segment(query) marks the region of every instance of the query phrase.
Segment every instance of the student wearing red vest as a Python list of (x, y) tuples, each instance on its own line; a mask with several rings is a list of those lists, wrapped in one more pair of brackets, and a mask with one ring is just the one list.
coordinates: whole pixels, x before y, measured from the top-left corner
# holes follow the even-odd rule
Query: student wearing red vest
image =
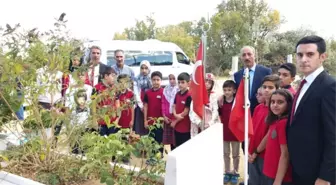
[(121, 93), (120, 91), (119, 98), (121, 110), (121, 113), (118, 124), (122, 129), (125, 128), (125, 129), (128, 128), (132, 129), (134, 120), (134, 104), (135, 100), (134, 98), (134, 94), (129, 88), (131, 83), (130, 78), (128, 75), (124, 74), (120, 74), (117, 79), (117, 81), (120, 87)]
[[(95, 86), (93, 94), (101, 94), (97, 97), (99, 101), (97, 107), (97, 109), (100, 113), (98, 121), (100, 135), (104, 136), (105, 135), (109, 135), (117, 132), (118, 130), (116, 126), (110, 125), (111, 124), (118, 123), (117, 109), (120, 107), (118, 98), (116, 94), (115, 85), (115, 81), (116, 73), (112, 68), (108, 68), (107, 70), (103, 72), (104, 79), (96, 85)], [(110, 123), (108, 126), (104, 119), (104, 115), (108, 114), (110, 119)], [(115, 93), (113, 94), (110, 93), (114, 91)]]
[[(163, 118), (162, 109), (161, 103), (162, 105), (163, 88), (161, 88), (162, 74), (161, 72), (157, 71), (156, 71), (151, 74), (152, 89), (150, 89), (145, 92), (144, 101), (144, 122), (145, 128), (147, 128), (152, 125), (155, 124), (155, 120), (159, 118)], [(150, 136), (154, 138), (157, 143), (161, 145), (162, 144), (163, 134), (163, 130), (161, 126), (160, 128), (156, 128), (152, 130), (151, 131)], [(163, 155), (163, 148), (164, 147), (160, 148), (160, 151)], [(158, 123), (161, 124), (163, 123)]]
[(189, 140), (191, 137), (190, 133), (191, 123), (189, 116), (190, 107), (192, 99), (191, 100), (191, 95), (188, 89), (190, 78), (189, 74), (187, 73), (182, 73), (178, 76), (178, 80), (179, 92), (176, 94), (174, 103), (173, 108), (174, 121), (170, 124), (174, 129), (175, 141), (176, 147), (180, 146), (181, 145), (185, 142)]
[[(239, 179), (239, 173), (240, 151), (240, 143), (238, 140), (229, 128), (229, 122), (232, 108), (235, 96), (236, 90), (236, 83), (232, 80), (226, 80), (223, 84), (223, 95), (219, 98), (218, 103), (218, 109), (220, 120), (223, 125), (224, 157), (225, 174), (224, 177), (224, 184), (230, 183), (233, 184), (237, 184)], [(233, 168), (231, 168), (231, 159), (233, 162)]]
[(262, 82), (263, 95), (265, 98), (265, 104), (260, 104), (255, 108), (252, 120), (253, 124), (254, 134), (250, 139), (249, 148), (249, 168), (248, 166), (249, 172), (249, 185), (260, 185), (263, 179), (264, 179), (263, 170), (264, 158), (267, 138), (268, 126), (265, 122), (265, 120), (269, 112), (268, 106), (270, 101), (270, 98), (273, 92), (279, 89), (280, 83), (280, 78), (276, 75), (266, 75)]

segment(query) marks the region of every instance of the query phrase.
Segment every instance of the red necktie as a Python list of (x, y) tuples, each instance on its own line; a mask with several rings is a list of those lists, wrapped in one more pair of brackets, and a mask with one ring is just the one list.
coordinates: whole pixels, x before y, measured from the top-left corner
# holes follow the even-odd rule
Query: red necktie
[(93, 66), (92, 68), (91, 77), (91, 81), (90, 79), (91, 85), (92, 86), (94, 86), (94, 74), (95, 66)]
[(299, 97), (300, 93), (301, 90), (303, 86), (306, 82), (307, 82), (304, 78), (301, 82), (299, 87), (294, 97), (292, 108), (291, 113), (290, 123), (292, 123), (292, 119), (293, 119), (295, 113), (295, 109), (298, 97)]

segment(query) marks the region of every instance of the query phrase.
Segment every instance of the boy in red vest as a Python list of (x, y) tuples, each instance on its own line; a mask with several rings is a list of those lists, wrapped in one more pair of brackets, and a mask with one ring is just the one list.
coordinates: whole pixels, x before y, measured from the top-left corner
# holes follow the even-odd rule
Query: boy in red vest
[(269, 111), (268, 105), (269, 107), (270, 98), (272, 94), (275, 90), (279, 89), (280, 83), (280, 78), (276, 75), (268, 75), (263, 78), (262, 84), (262, 94), (265, 99), (265, 104), (260, 104), (255, 108), (252, 120), (253, 124), (254, 134), (250, 139), (249, 148), (249, 162), (250, 162), (248, 167), (249, 171), (249, 185), (260, 185), (264, 178), (263, 171), (263, 167), (265, 151), (267, 138), (266, 135), (268, 131), (268, 126), (265, 121)]
[[(223, 84), (223, 95), (219, 99), (219, 109), (218, 109), (221, 122), (223, 125), (223, 130), (224, 152), (224, 161), (225, 171), (224, 180), (224, 184), (230, 183), (233, 184), (237, 184), (239, 179), (239, 175), (240, 149), (240, 143), (238, 140), (229, 128), (229, 121), (234, 100), (236, 91), (236, 85), (234, 81), (230, 80), (226, 80)], [(231, 159), (233, 162), (233, 168), (231, 168)], [(232, 154), (232, 158), (230, 157)]]
[(171, 124), (171, 125), (174, 129), (175, 139), (176, 148), (177, 147), (181, 145), (185, 142), (189, 140), (191, 137), (190, 133), (191, 123), (189, 116), (190, 107), (192, 99), (191, 100), (191, 95), (188, 89), (189, 85), (190, 77), (188, 73), (181, 73), (178, 77), (178, 82), (179, 92), (176, 93), (175, 99), (173, 107), (173, 114), (175, 119)]
[(122, 129), (125, 128), (130, 128), (130, 130), (133, 126), (134, 118), (134, 102), (135, 102), (134, 98), (134, 94), (129, 88), (131, 83), (130, 78), (128, 75), (124, 74), (120, 74), (117, 79), (117, 81), (120, 87), (121, 93), (120, 91), (119, 98), (121, 110), (121, 113), (118, 124)]
[[(99, 132), (101, 136), (108, 135), (118, 132), (118, 128), (112, 124), (118, 123), (118, 118), (117, 113), (120, 106), (120, 104), (116, 94), (115, 82), (116, 72), (111, 68), (106, 68), (108, 69), (103, 72), (103, 80), (96, 85), (94, 89), (93, 94), (98, 94), (98, 100), (97, 111), (99, 111), (99, 117), (98, 122), (99, 128)], [(110, 123), (107, 124), (104, 119), (106, 114), (109, 115)]]
[[(151, 75), (152, 89), (150, 89), (145, 92), (144, 101), (144, 125), (148, 130), (149, 126), (150, 126), (155, 124), (155, 120), (159, 118), (163, 118), (162, 109), (161, 103), (162, 105), (163, 88), (161, 88), (162, 74), (162, 73), (158, 71), (154, 71)], [(154, 138), (157, 143), (161, 145), (162, 144), (163, 136), (163, 129), (161, 126), (160, 128), (156, 128), (150, 131), (150, 136)], [(158, 150), (160, 150), (161, 154), (163, 154), (163, 147), (162, 147)], [(161, 124), (163, 123), (158, 123)]]

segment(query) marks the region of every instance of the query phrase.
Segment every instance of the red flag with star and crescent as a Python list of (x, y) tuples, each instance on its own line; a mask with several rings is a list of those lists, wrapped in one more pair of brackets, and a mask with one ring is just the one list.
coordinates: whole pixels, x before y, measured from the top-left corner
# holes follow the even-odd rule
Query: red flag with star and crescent
[(205, 84), (204, 72), (204, 68), (202, 60), (203, 60), (203, 45), (202, 40), (199, 45), (198, 51), (197, 53), (196, 62), (194, 65), (194, 69), (192, 74), (192, 78), (190, 86), (191, 91), (191, 95), (193, 103), (193, 110), (202, 120), (203, 118), (203, 107), (209, 103), (208, 95), (207, 92)]

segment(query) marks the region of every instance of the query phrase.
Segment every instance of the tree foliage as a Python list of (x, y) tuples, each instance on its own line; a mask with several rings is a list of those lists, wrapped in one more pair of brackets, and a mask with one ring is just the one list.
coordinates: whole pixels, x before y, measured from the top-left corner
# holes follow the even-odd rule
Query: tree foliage
[[(228, 72), (231, 68), (231, 58), (239, 54), (241, 48), (245, 45), (250, 45), (256, 48), (256, 61), (271, 68), (275, 68), (286, 61), (287, 55), (294, 54), (295, 46), (296, 42), (304, 36), (316, 34), (312, 29), (301, 28), (280, 33), (278, 28), (286, 21), (280, 15), (279, 11), (270, 8), (265, 0), (229, 0), (221, 2), (217, 7), (217, 11), (210, 19), (211, 26), (207, 34), (207, 69), (205, 70), (218, 74), (223, 74), (223, 72)], [(157, 27), (152, 13), (151, 15), (140, 21), (136, 20), (135, 26), (126, 29), (121, 33), (116, 33), (113, 39), (126, 40), (144, 40), (153, 38), (169, 42), (173, 42), (180, 46), (185, 51), (189, 57), (193, 59), (202, 35), (204, 33), (202, 28), (206, 25), (207, 20), (203, 17), (198, 20), (192, 21), (184, 21), (178, 24), (161, 27)], [(332, 62), (335, 51), (332, 46), (334, 41), (330, 40), (328, 44), (329, 59), (325, 63), (326, 68), (330, 71), (335, 71), (332, 67)]]

